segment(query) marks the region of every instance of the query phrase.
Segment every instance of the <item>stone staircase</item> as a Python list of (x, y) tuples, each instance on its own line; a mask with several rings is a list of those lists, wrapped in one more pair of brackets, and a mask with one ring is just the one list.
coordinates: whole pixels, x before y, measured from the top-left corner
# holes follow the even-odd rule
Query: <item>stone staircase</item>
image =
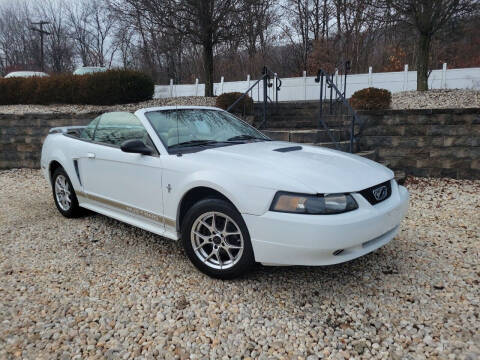
[[(269, 114), (266, 127), (262, 128), (262, 132), (274, 140), (286, 141), (330, 148), (348, 152), (350, 144), (350, 130), (352, 116), (344, 115), (340, 113), (334, 114), (329, 114), (329, 104), (324, 102), (323, 117), (325, 122), (328, 127), (330, 134), (323, 127), (319, 121), (319, 104), (317, 100), (310, 102), (283, 102), (269, 106)], [(354, 153), (377, 162), (377, 153), (376, 149), (360, 149), (358, 144), (354, 144)], [(262, 112), (261, 105), (256, 104), (254, 125), (258, 127), (261, 123), (262, 119)], [(395, 177), (399, 182), (403, 182), (405, 178), (405, 173), (401, 171), (396, 171)], [(334, 138), (335, 142), (332, 141), (330, 135)], [(358, 135), (358, 126), (355, 131)], [(385, 162), (384, 165), (389, 166)]]

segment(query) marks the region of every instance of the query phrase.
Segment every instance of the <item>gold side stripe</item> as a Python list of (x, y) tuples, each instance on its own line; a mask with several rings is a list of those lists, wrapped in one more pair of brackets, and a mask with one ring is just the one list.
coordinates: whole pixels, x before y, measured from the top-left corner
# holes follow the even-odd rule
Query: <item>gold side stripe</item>
[(177, 222), (173, 220), (154, 213), (149, 212), (138, 208), (127, 205), (108, 199), (94, 195), (85, 193), (81, 191), (76, 191), (77, 196), (81, 196), (93, 201), (99, 202), (106, 205), (117, 208), (132, 214), (138, 215), (143, 217), (157, 222), (164, 223), (168, 226), (175, 227)]

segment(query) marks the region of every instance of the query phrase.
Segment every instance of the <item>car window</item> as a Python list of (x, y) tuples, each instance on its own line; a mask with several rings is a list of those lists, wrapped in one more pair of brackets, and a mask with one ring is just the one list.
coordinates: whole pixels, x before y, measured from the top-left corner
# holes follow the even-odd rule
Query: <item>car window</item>
[(85, 127), (81, 132), (80, 137), (82, 139), (89, 140), (93, 140), (94, 132), (97, 125), (99, 121), (100, 117), (98, 117), (96, 118), (90, 122), (90, 124)]
[(180, 109), (176, 110), (151, 111), (145, 114), (153, 127), (166, 146), (171, 147), (185, 142), (203, 140), (208, 140), (220, 142), (227, 141), (239, 136), (250, 136), (254, 138), (267, 140), (268, 138), (252, 127), (230, 114), (224, 111), (205, 109)]
[(115, 146), (120, 146), (123, 142), (128, 140), (137, 139), (147, 143), (148, 141), (148, 135), (146, 130), (137, 117), (131, 113), (123, 112), (113, 112), (102, 115), (97, 126), (94, 137), (94, 141)]
[(148, 117), (155, 129), (158, 135), (166, 147), (168, 144), (169, 134), (172, 135), (172, 129), (177, 129), (177, 118), (175, 110), (170, 111), (160, 111), (148, 113)]

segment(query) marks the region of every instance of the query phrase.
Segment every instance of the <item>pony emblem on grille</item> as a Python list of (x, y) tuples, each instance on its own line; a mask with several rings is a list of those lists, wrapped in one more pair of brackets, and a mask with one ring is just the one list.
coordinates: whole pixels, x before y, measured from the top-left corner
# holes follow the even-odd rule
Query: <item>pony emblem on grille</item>
[(387, 186), (384, 185), (384, 186), (379, 187), (372, 190), (372, 192), (374, 196), (377, 201), (381, 201), (384, 200), (387, 196)]

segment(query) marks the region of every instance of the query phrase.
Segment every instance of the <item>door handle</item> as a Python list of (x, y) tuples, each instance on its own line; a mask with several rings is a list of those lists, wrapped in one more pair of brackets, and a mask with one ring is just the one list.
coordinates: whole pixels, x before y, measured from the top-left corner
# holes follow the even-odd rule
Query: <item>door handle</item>
[(87, 157), (90, 159), (93, 159), (97, 156), (93, 153), (87, 153)]

